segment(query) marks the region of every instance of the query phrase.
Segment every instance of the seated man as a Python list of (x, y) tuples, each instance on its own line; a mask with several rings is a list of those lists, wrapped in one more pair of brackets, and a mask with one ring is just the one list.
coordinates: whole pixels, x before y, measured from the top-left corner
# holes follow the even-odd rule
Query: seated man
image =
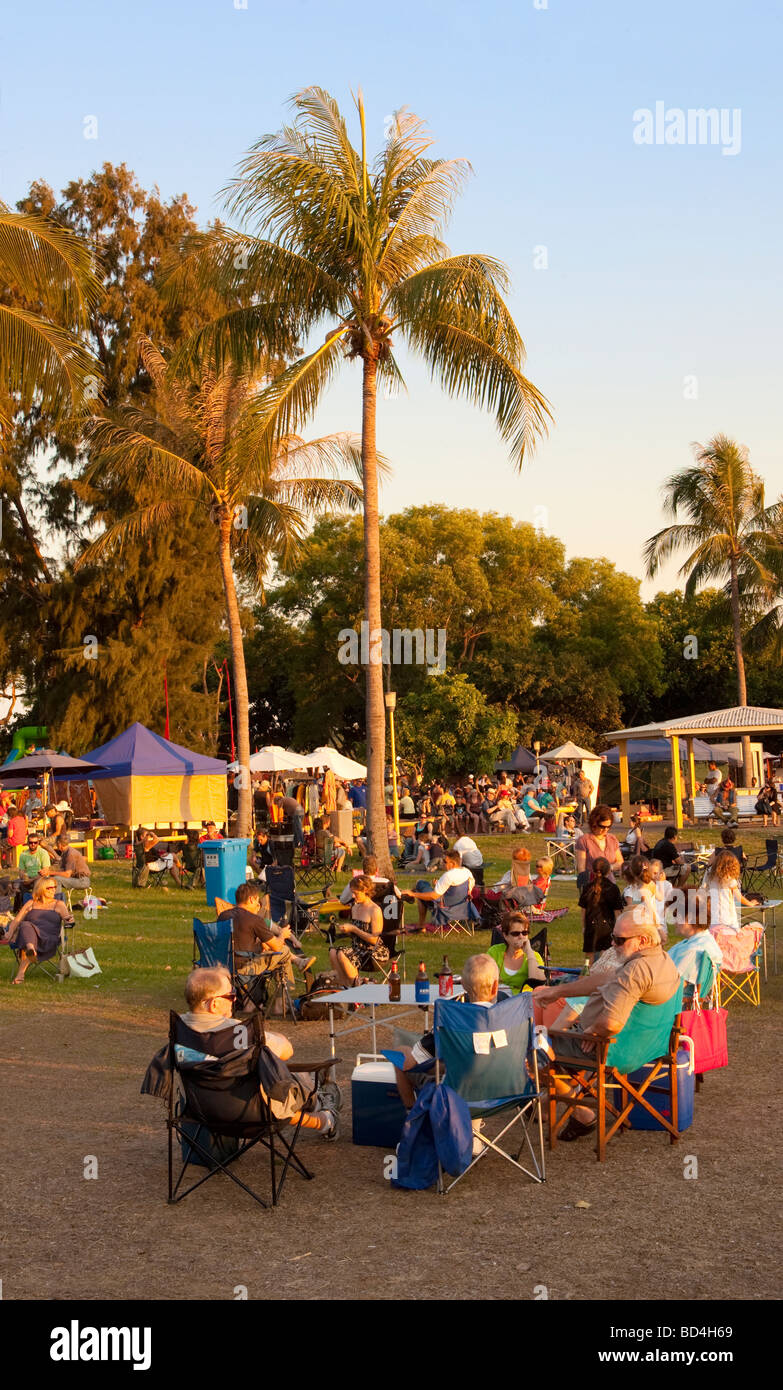
[[(545, 987), (534, 992), (535, 1002), (549, 1002), (554, 998), (567, 996), (569, 991), (590, 996), (577, 1021), (565, 1036), (557, 1039), (559, 1064), (564, 1057), (572, 1059), (575, 1071), (596, 1055), (594, 1039), (579, 1036), (590, 1032), (602, 1039), (612, 1040), (620, 1033), (636, 1004), (640, 1002), (657, 1005), (667, 1002), (679, 988), (680, 978), (676, 965), (662, 949), (656, 919), (645, 903), (624, 910), (615, 921), (613, 943), (622, 962), (618, 970), (608, 978), (597, 976), (599, 983), (594, 984), (588, 976), (565, 986)], [(568, 1142), (584, 1137), (595, 1128), (594, 1112), (588, 1107), (576, 1107), (568, 1124), (558, 1137)], [(565, 1094), (573, 1093), (565, 1082), (557, 1082), (557, 1089)]]
[(251, 860), (254, 871), (259, 879), (264, 880), (267, 867), (275, 863), (275, 853), (270, 841), (268, 830), (266, 826), (260, 826), (255, 833), (251, 854)]
[[(395, 1067), (395, 1079), (400, 1096), (406, 1108), (410, 1109), (415, 1102), (417, 1089), (433, 1078), (435, 1055), (434, 1031), (426, 1032), (412, 1047), (400, 1047), (404, 1060), (402, 1068)], [(498, 997), (499, 973), (496, 961), (486, 953), (468, 957), (461, 970), (462, 985), (468, 1002), (475, 1004), (494, 1004)], [(483, 1142), (477, 1137), (484, 1121), (477, 1119), (472, 1122), (474, 1133), (474, 1157), (480, 1150)], [(411, 1069), (422, 1067), (427, 1063), (432, 1064), (424, 1070), (411, 1073)]]
[(23, 902), (29, 901), (32, 895), (33, 886), (39, 877), (48, 873), (51, 865), (50, 854), (41, 846), (41, 837), (37, 831), (31, 830), (28, 834), (27, 847), (20, 851), (18, 860), (19, 884), (23, 897)]
[(91, 885), (90, 867), (88, 862), (78, 849), (71, 847), (67, 835), (60, 835), (55, 843), (59, 856), (59, 863), (56, 868), (52, 868), (50, 872), (61, 888), (89, 890)]
[(342, 871), (345, 859), (351, 848), (349, 844), (325, 828), (322, 817), (316, 817), (313, 823), (318, 860), (324, 864), (335, 874)]
[[(211, 1033), (227, 1027), (236, 1028), (237, 1022), (233, 1016), (234, 993), (228, 972), (221, 968), (195, 968), (189, 976), (184, 990), (188, 1011), (180, 1015), (184, 1023), (195, 1032)], [(336, 1111), (340, 1108), (340, 1092), (335, 1082), (324, 1082), (312, 1099), (309, 1109), (301, 1117), (302, 1128), (320, 1132), (324, 1138), (333, 1141), (340, 1137)], [(275, 1033), (265, 1028), (264, 1044), (281, 1060), (286, 1061), (293, 1055), (293, 1047), (284, 1035)], [(292, 1125), (299, 1123), (301, 1108), (290, 1114), (291, 1103), (296, 1104), (296, 1094), (282, 1105), (271, 1100), (271, 1113), (278, 1118), (289, 1118)], [(301, 1081), (296, 1077), (294, 1086), (299, 1088), (299, 1102), (303, 1102), (308, 1091), (312, 1090), (312, 1077), (301, 1073)]]
[(431, 887), (426, 880), (418, 880), (414, 890), (407, 890), (406, 895), (418, 902), (419, 921), (417, 930), (422, 930), (425, 924), (429, 905), (439, 903), (448, 889), (465, 883), (469, 899), (475, 885), (474, 877), (468, 868), (462, 866), (459, 853), (453, 849), (444, 854), (445, 871)]
[(679, 852), (676, 842), (679, 833), (676, 826), (667, 826), (664, 832), (664, 837), (655, 844), (651, 856), (662, 863), (666, 879), (675, 887), (684, 887), (690, 874), (690, 869)]
[(224, 838), (222, 834), (217, 829), (215, 821), (210, 821), (205, 824), (205, 828), (203, 832), (199, 837), (199, 843), (206, 841), (220, 840)]
[(482, 867), (484, 862), (482, 853), (473, 839), (465, 833), (454, 842), (452, 849), (460, 855), (462, 865), (472, 871)]
[[(257, 882), (251, 880), (240, 884), (236, 891), (236, 905), (225, 908), (218, 916), (217, 921), (232, 920), (235, 966), (238, 973), (258, 975), (281, 964), (285, 966), (288, 977), (292, 978), (291, 964), (295, 964), (303, 975), (313, 966), (316, 957), (304, 955), (300, 944), (288, 925), (274, 924), (262, 909), (266, 901), (262, 902), (261, 890)], [(295, 945), (298, 955), (290, 951), (289, 941)]]

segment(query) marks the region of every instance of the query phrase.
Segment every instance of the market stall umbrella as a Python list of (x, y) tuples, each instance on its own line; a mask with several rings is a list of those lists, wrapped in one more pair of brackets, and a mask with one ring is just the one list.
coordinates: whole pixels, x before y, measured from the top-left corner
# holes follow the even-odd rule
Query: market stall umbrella
[(600, 755), (580, 747), (570, 741), (541, 755), (542, 759), (547, 761), (551, 760), (560, 761), (598, 760)]
[[(33, 779), (51, 773), (57, 781), (84, 780), (104, 770), (104, 765), (56, 753), (52, 750), (43, 749), (8, 764), (8, 781), (26, 777)], [(0, 778), (5, 784), (4, 769), (0, 766)], [(19, 785), (29, 784), (23, 781)]]
[(303, 761), (308, 768), (317, 768), (324, 767), (329, 768), (339, 778), (345, 780), (365, 779), (367, 775), (366, 767), (340, 753), (336, 749), (326, 746), (317, 748), (310, 754), (304, 756)]
[(263, 747), (250, 757), (249, 765), (251, 772), (268, 772), (308, 770), (311, 765), (305, 757), (276, 745), (269, 745)]

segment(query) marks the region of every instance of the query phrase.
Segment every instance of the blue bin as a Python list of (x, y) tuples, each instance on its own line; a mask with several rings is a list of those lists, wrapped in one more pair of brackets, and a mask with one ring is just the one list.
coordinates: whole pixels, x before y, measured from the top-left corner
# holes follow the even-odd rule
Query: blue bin
[[(689, 1049), (682, 1048), (678, 1051), (677, 1068), (678, 1094), (678, 1131), (682, 1132), (690, 1128), (693, 1120), (695, 1088), (695, 1074), (690, 1070), (691, 1056)], [(645, 1096), (667, 1119), (671, 1119), (668, 1091), (668, 1075), (659, 1077), (645, 1092)], [(640, 1104), (636, 1103), (630, 1113), (629, 1118), (631, 1128), (637, 1130), (661, 1130), (665, 1127), (658, 1121)], [(637, 1084), (643, 1081), (654, 1064), (650, 1064), (629, 1075), (629, 1079)]]
[(204, 841), (201, 846), (203, 854), (207, 905), (214, 906), (216, 896), (235, 904), (237, 887), (246, 880), (247, 856), (251, 841), (245, 838), (233, 838), (215, 841)]

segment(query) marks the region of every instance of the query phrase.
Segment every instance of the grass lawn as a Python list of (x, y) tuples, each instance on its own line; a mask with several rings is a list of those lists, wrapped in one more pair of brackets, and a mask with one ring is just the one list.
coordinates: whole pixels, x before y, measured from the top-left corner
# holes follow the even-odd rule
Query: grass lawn
[[(168, 892), (156, 887), (140, 890), (131, 888), (131, 862), (98, 862), (94, 866), (93, 888), (110, 903), (93, 921), (76, 912), (76, 949), (93, 946), (103, 974), (94, 982), (72, 980), (56, 987), (38, 971), (31, 972), (23, 988), (9, 988), (14, 965), (9, 952), (0, 957), (0, 997), (15, 1010), (39, 1009), (43, 999), (51, 999), (52, 989), (88, 995), (94, 991), (121, 1002), (166, 1010), (181, 1003), (183, 983), (192, 961), (192, 917), (211, 918), (203, 889), (191, 892), (178, 889), (169, 878)], [(549, 925), (549, 943), (554, 964), (582, 964), (581, 925), (574, 882), (552, 882), (547, 907), (569, 907), (568, 915)], [(479, 930), (472, 941), (452, 934), (446, 941), (425, 933), (408, 939), (407, 978), (412, 979), (420, 959), (424, 959), (430, 976), (439, 967), (445, 950), (454, 969), (458, 970), (468, 955), (488, 946), (489, 933)], [(532, 859), (545, 852), (545, 836), (531, 834), (526, 836), (487, 836), (477, 838), (485, 858), (485, 882), (490, 887), (508, 868), (511, 852), (520, 842), (530, 849)], [(751, 859), (764, 851), (764, 831), (742, 829), (740, 838)], [(323, 939), (308, 935), (306, 948), (317, 956), (318, 968), (328, 968), (328, 949)], [(694, 831), (697, 843), (719, 844), (719, 829)], [(422, 874), (420, 870), (398, 876), (400, 887), (411, 887)], [(405, 916), (408, 925), (416, 921), (416, 908), (408, 903)], [(338, 881), (338, 891), (349, 878), (344, 873)]]

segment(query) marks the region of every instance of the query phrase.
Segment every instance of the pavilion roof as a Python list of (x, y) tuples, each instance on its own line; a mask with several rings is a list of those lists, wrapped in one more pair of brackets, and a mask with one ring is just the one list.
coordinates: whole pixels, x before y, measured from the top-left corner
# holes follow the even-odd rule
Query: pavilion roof
[(726, 734), (783, 733), (783, 709), (748, 706), (738, 706), (609, 732), (604, 736), (613, 740), (630, 738), (639, 739), (650, 739), (686, 735), (704, 737), (718, 731)]

